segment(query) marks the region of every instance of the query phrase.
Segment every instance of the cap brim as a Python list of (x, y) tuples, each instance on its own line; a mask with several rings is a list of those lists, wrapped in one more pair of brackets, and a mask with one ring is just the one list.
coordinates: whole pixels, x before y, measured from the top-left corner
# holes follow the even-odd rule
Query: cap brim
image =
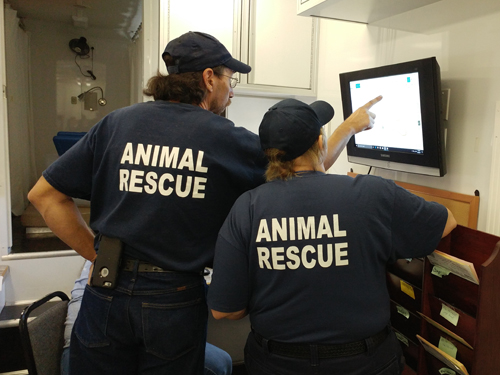
[(322, 126), (326, 124), (331, 121), (331, 120), (334, 116), (334, 108), (328, 103), (324, 101), (319, 100), (312, 103), (310, 106), (315, 112)]
[(246, 74), (250, 72), (251, 71), (251, 67), (249, 65), (245, 64), (240, 61), (233, 58), (231, 58), (231, 59), (224, 63), (223, 65), (232, 70), (235, 72), (243, 73)]

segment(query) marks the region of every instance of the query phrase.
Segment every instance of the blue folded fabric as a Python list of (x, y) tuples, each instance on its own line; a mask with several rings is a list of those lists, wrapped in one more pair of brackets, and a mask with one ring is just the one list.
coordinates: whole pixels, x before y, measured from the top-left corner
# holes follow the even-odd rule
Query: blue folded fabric
[(59, 131), (57, 135), (53, 137), (53, 141), (59, 156), (63, 155), (63, 154), (77, 142), (87, 133), (85, 132), (73, 132)]

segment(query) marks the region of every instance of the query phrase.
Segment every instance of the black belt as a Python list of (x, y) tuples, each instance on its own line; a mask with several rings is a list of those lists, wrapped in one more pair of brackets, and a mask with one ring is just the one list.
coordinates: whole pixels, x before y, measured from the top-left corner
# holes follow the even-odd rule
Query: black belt
[[(385, 328), (384, 330), (366, 339), (343, 344), (332, 344), (328, 345), (322, 344), (315, 345), (311, 344), (295, 344), (279, 342), (271, 340), (267, 341), (268, 352), (271, 353), (288, 357), (306, 359), (311, 358), (313, 351), (317, 349), (318, 358), (332, 358), (345, 357), (365, 353), (368, 349), (366, 341), (371, 341), (373, 347), (380, 345), (387, 337), (389, 332), (389, 328)], [(252, 330), (254, 336), (258, 344), (262, 347), (265, 340), (262, 336)]]
[[(141, 261), (139, 261), (138, 270), (138, 272), (174, 272), (172, 271), (165, 270), (160, 267), (154, 265), (147, 262)], [(125, 259), (122, 263), (122, 270), (127, 271), (132, 271), (135, 269), (135, 265), (136, 261), (131, 259)]]
[(193, 272), (184, 272), (178, 271), (166, 270), (160, 267), (147, 262), (129, 258), (127, 259), (123, 259), (121, 266), (121, 270), (126, 271), (134, 271), (136, 262), (139, 261), (138, 268), (138, 272), (160, 272), (179, 273), (196, 275), (201, 276), (205, 276), (205, 270), (199, 273)]

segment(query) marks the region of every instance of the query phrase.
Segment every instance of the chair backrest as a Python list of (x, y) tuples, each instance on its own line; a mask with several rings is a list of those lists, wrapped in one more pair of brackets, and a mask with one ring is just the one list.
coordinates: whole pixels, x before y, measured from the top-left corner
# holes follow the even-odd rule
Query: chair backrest
[[(65, 293), (58, 291), (50, 294), (26, 307), (22, 312), (19, 325), (22, 345), (24, 350), (27, 367), (30, 375), (60, 375), (60, 365), (64, 342), (64, 325), (66, 318), (68, 301), (69, 299)], [(62, 299), (38, 315), (33, 320), (29, 318), (31, 312), (44, 304), (55, 297)]]

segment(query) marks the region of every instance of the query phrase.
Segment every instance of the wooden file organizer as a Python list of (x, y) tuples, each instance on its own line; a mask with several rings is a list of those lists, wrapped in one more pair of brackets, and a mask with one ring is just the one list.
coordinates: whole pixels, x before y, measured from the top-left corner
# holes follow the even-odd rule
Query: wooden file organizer
[[(395, 182), (399, 185), (429, 201), (437, 201), (451, 210), (458, 222), (458, 227), (438, 243), (438, 250), (474, 264), (479, 280), (479, 286), (453, 274), (441, 277), (432, 274), (433, 266), (427, 258), (410, 260), (402, 259), (389, 266), (387, 271), (387, 284), (391, 298), (391, 322), (403, 349), (407, 364), (403, 375), (440, 375), (440, 369), (447, 368), (460, 375), (459, 370), (443, 362), (427, 352), (418, 340), (417, 334), (438, 348), (441, 337), (457, 348), (456, 359), (463, 364), (470, 375), (479, 375), (500, 374), (500, 319), (496, 318), (500, 312), (500, 293), (497, 289), (500, 285), (500, 237), (495, 236), (476, 230), (479, 204), (479, 196), (461, 194), (404, 183)], [(444, 331), (435, 327), (423, 315), (444, 328)], [(456, 336), (467, 342), (463, 343)], [(353, 178), (356, 174), (349, 173)]]

